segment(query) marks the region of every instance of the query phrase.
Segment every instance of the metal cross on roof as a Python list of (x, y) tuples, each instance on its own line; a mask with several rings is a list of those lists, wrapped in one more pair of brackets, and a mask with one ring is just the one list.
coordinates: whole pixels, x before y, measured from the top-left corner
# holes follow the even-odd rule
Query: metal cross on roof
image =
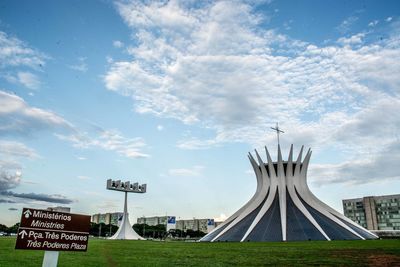
[(280, 133), (284, 133), (284, 131), (282, 131), (279, 127), (278, 123), (276, 123), (276, 127), (275, 128), (273, 127), (270, 128), (273, 129), (275, 132), (276, 130), (277, 135), (278, 145), (280, 144), (279, 135)]

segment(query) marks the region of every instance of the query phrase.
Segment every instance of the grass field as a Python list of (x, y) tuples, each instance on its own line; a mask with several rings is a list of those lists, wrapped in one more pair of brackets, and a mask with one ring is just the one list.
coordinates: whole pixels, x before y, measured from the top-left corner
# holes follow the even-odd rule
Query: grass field
[[(96, 239), (90, 239), (87, 252), (60, 252), (59, 261), (59, 266), (236, 266), (263, 266), (267, 265), (300, 266), (314, 265), (327, 266), (400, 266), (400, 240), (339, 241), (328, 242), (324, 241), (294, 242), (281, 243), (273, 242), (229, 243), (162, 242), (150, 241), (120, 241)], [(0, 241), (0, 267), (13, 266), (25, 267), (30, 266), (41, 266), (44, 251), (14, 250), (15, 238), (3, 237)]]

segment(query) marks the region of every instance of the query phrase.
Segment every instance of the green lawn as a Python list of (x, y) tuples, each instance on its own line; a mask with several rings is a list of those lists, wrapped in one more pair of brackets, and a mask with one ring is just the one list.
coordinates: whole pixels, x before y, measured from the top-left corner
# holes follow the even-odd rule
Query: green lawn
[[(339, 241), (332, 241), (286, 242), (288, 243), (268, 242), (233, 243), (206, 243), (139, 241), (118, 241), (90, 239), (88, 252), (60, 252), (59, 261), (59, 266), (236, 266), (254, 266), (277, 265), (292, 266), (296, 265), (349, 266), (400, 266), (400, 240)], [(14, 250), (15, 239), (3, 237), (0, 241), (0, 267), (13, 266), (25, 267), (30, 266), (41, 266), (44, 251)]]

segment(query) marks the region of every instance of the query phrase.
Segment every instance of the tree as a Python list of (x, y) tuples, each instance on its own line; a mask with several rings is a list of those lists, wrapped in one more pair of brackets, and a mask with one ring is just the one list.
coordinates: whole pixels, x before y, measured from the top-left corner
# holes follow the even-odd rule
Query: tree
[(0, 224), (0, 232), (8, 232), (8, 227), (6, 225)]
[(165, 238), (167, 234), (166, 229), (166, 225), (161, 224), (153, 226), (152, 226), (145, 224), (134, 224), (132, 227), (135, 232), (136, 232), (143, 237), (159, 238), (161, 239)]
[(192, 238), (202, 237), (205, 236), (205, 233), (201, 231), (194, 231), (190, 229), (186, 230), (186, 235)]
[(107, 224), (107, 225), (103, 223), (98, 224), (96, 223), (91, 223), (90, 225), (90, 229), (89, 231), (90, 235), (95, 236), (108, 237), (113, 235), (117, 232), (118, 228), (118, 226), (110, 224)]
[(14, 226), (9, 227), (7, 233), (17, 233), (18, 229), (20, 225), (20, 223), (17, 223), (13, 225)]

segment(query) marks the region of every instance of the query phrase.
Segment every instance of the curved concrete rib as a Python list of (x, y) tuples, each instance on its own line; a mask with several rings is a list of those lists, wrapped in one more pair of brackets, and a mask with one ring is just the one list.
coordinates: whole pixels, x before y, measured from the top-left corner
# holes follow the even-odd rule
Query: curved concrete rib
[[(265, 199), (268, 192), (269, 182), (268, 184), (269, 179), (265, 176), (266, 174), (267, 173), (263, 173), (263, 169), (261, 167), (261, 187), (259, 191), (254, 196), (254, 198), (252, 202), (248, 201), (249, 205), (247, 205), (235, 219), (224, 229), (215, 237), (210, 241), (212, 242), (216, 240), (222, 236), (228, 231), (231, 229), (238, 223), (247, 216), (261, 204), (264, 199)], [(257, 151), (255, 149), (255, 152), (259, 162), (260, 162), (261, 159)]]
[(322, 201), (321, 201), (311, 193), (306, 182), (306, 178), (308, 166), (310, 159), (312, 154), (311, 149), (309, 149), (304, 159), (300, 174), (296, 180), (295, 178), (295, 187), (297, 191), (304, 201), (313, 208), (343, 228), (355, 235), (364, 240), (365, 238), (360, 235), (341, 221), (337, 217), (333, 216), (330, 212), (321, 205)]
[(304, 177), (306, 188), (310, 195), (324, 208), (334, 215), (347, 222), (359, 229), (368, 233), (376, 237), (376, 238), (380, 238), (379, 237), (371, 232), (364, 228), (345, 216), (326, 204), (317, 198), (311, 191), (308, 186), (306, 181), (307, 177), (307, 168), (305, 171)]
[(278, 189), (279, 203), (280, 209), (281, 225), (282, 237), (283, 241), (286, 241), (286, 231), (287, 225), (286, 210), (287, 206), (286, 201), (286, 182), (284, 169), (280, 145), (278, 143), (278, 154), (277, 169), (278, 185)]
[[(338, 217), (343, 220), (349, 223), (357, 228), (370, 234), (376, 237), (376, 238), (380, 238), (379, 237), (361, 226), (337, 211), (325, 203), (323, 202), (314, 195), (309, 188), (306, 180), (307, 178), (307, 167), (304, 171), (306, 172), (301, 176), (304, 181), (305, 188), (308, 193), (322, 208), (326, 210), (332, 214), (336, 217)], [(307, 166), (308, 164), (310, 162), (307, 162)], [(310, 152), (310, 156), (311, 158), (311, 154)], [(364, 239), (366, 238), (361, 237)], [(359, 236), (359, 234), (356, 235)]]
[(310, 222), (326, 239), (330, 241), (330, 239), (328, 236), (314, 218), (304, 206), (298, 197), (295, 191), (295, 188), (293, 180), (300, 175), (301, 155), (302, 157), (303, 145), (302, 147), (296, 162), (296, 165), (294, 175), (293, 172), (293, 165), (292, 161), (293, 149), (293, 145), (291, 145), (290, 151), (288, 159), (286, 174), (287, 180), (287, 187), (289, 194), (295, 205), (305, 216)]
[(242, 236), (241, 242), (245, 241), (248, 236), (253, 230), (258, 223), (268, 210), (274, 201), (277, 190), (278, 184), (277, 178), (271, 157), (266, 147), (265, 148), (267, 156), (269, 175), (268, 177), (268, 174), (264, 164), (259, 156), (258, 156), (260, 164), (261, 171), (264, 177), (265, 176), (267, 180), (269, 177), (270, 183), (269, 194), (262, 207), (258, 213), (250, 226), (243, 237)]

